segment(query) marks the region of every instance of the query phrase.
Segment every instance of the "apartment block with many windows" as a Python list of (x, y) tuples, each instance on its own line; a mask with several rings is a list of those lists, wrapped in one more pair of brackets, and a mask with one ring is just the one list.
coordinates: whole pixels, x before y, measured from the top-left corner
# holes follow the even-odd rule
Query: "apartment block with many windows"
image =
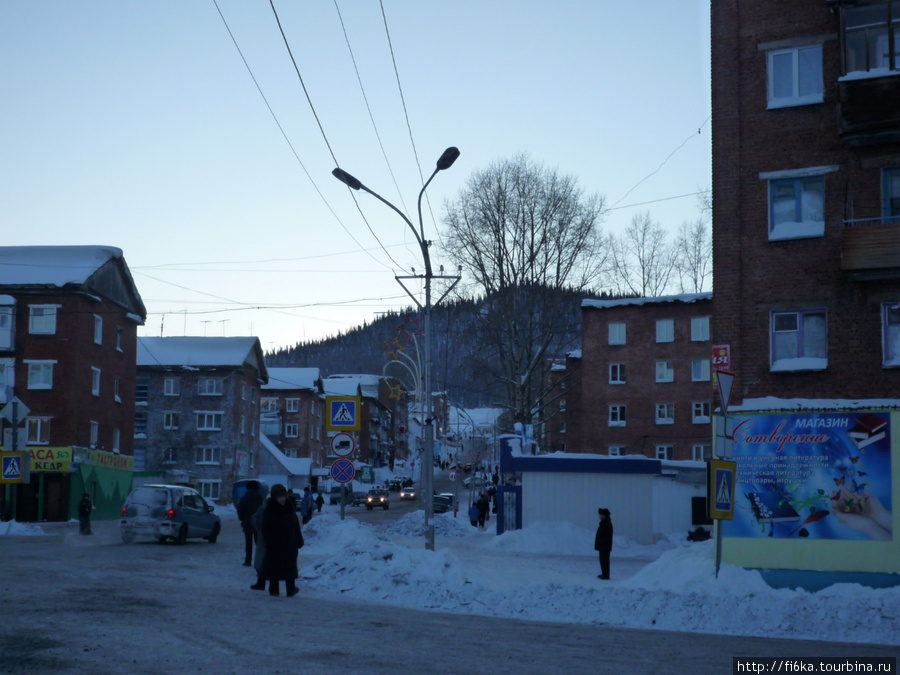
[(321, 387), (321, 376), (318, 368), (269, 368), (269, 382), (262, 387), (261, 402), (261, 430), (287, 457), (312, 459), (312, 467), (322, 468), (328, 464), (326, 458), (329, 445), (325, 422), (325, 405), (324, 392)]

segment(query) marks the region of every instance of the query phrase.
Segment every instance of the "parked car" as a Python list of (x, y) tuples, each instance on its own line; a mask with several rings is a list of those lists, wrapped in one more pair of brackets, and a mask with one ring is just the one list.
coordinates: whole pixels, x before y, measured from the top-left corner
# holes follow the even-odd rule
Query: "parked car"
[(367, 492), (357, 491), (353, 493), (351, 502), (350, 502), (352, 506), (359, 506), (366, 505), (368, 496)]
[(203, 538), (215, 544), (221, 530), (221, 522), (213, 507), (194, 489), (186, 486), (157, 484), (150, 484), (134, 488), (126, 499), (121, 512), (120, 529), (123, 541), (130, 544), (137, 536), (153, 537), (161, 541), (169, 539), (183, 545), (188, 538)]
[[(342, 500), (342, 494), (345, 489), (345, 485), (340, 484), (331, 486), (329, 494), (329, 504), (332, 505), (340, 504)], [(352, 499), (352, 493), (349, 492), (350, 488), (346, 487), (348, 492), (347, 499), (347, 503), (351, 503)]]
[(450, 493), (441, 493), (443, 494), (434, 495), (433, 499), (434, 509), (434, 513), (445, 513), (453, 510), (454, 506), (454, 496)]
[(416, 496), (415, 488), (411, 485), (407, 486), (401, 487), (399, 496), (401, 500), (408, 499), (414, 500)]
[(384, 510), (388, 510), (390, 505), (390, 494), (388, 490), (380, 489), (373, 489), (368, 491), (366, 505), (367, 510), (371, 510), (376, 506), (381, 506)]
[(472, 487), (477, 488), (485, 487), (492, 484), (490, 479), (485, 473), (478, 473), (464, 479), (463, 483), (464, 487), (468, 488)]

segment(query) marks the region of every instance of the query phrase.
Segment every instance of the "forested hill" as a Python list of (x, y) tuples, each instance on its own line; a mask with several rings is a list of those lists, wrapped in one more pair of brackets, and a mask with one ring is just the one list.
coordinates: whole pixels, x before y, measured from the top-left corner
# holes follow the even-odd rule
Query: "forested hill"
[[(335, 374), (381, 374), (390, 358), (388, 344), (399, 338), (407, 353), (415, 359), (415, 343), (408, 338), (418, 328), (418, 346), (424, 360), (423, 324), (415, 321), (419, 314), (411, 308), (408, 313), (390, 313), (333, 337), (317, 341), (301, 343), (266, 354), (266, 364), (270, 367), (318, 367), (323, 377)], [(432, 310), (432, 390), (447, 391), (452, 402), (467, 407), (491, 407), (502, 401), (503, 390), (490, 380), (478, 366), (480, 345), (478, 340), (480, 301), (447, 301)], [(607, 299), (607, 294), (593, 295), (579, 291), (559, 290), (559, 303), (572, 308), (566, 325), (559, 327), (566, 334), (565, 347), (556, 357), (563, 358), (567, 352), (580, 348), (581, 301), (588, 298)], [(404, 382), (412, 382), (408, 377), (403, 377)], [(400, 373), (392, 367), (391, 374)]]

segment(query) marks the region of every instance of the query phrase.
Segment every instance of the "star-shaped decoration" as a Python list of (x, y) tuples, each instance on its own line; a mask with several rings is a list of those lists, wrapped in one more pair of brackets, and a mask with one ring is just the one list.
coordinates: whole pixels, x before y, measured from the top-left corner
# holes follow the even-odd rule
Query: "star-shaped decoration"
[(423, 335), (421, 324), (423, 319), (420, 315), (407, 314), (405, 319), (399, 330), (401, 335), (405, 338), (407, 342), (411, 341), (414, 336), (419, 336)]
[(385, 341), (386, 347), (385, 355), (395, 360), (400, 359), (400, 351), (404, 351), (405, 347), (400, 344), (399, 337), (398, 337), (391, 341)]
[(399, 382), (395, 385), (389, 385), (390, 393), (389, 395), (391, 399), (399, 400), (405, 395), (405, 391), (402, 385)]

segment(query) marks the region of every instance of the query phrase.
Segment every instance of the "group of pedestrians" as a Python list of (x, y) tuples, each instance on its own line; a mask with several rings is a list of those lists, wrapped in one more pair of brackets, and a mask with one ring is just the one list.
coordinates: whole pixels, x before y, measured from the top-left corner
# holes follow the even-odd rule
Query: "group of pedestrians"
[(478, 527), (483, 529), (489, 519), (489, 515), (491, 508), (489, 499), (484, 493), (480, 493), (479, 497), (470, 507), (468, 513), (472, 527)]
[[(255, 566), (258, 581), (250, 587), (254, 590), (265, 590), (268, 581), (270, 596), (280, 595), (280, 581), (285, 581), (286, 596), (292, 597), (299, 592), (296, 586), (298, 575), (298, 551), (304, 544), (301, 527), (293, 501), (288, 498), (288, 492), (284, 485), (276, 484), (272, 487), (268, 498), (264, 500), (259, 491), (259, 483), (251, 480), (247, 485), (247, 491), (239, 502), (237, 511), (245, 537), (245, 555), (244, 566)], [(310, 495), (310, 516), (313, 502)], [(254, 560), (253, 554), (254, 542), (256, 555)]]

